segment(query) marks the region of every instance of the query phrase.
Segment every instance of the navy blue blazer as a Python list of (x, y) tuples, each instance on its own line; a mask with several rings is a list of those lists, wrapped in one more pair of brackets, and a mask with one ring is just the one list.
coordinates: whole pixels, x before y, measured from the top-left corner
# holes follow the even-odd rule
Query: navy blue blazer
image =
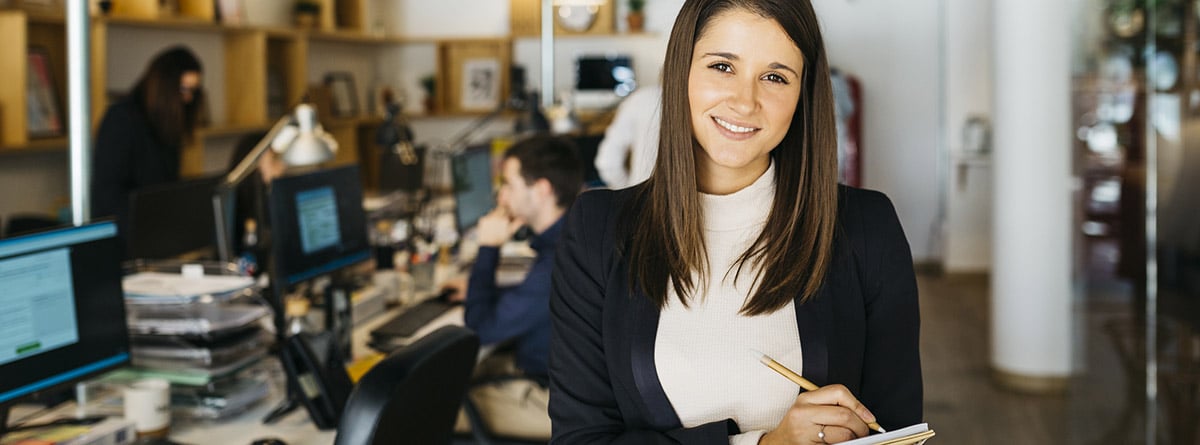
[[(552, 326), (549, 371), (551, 377), (549, 411), (553, 426), (552, 444), (727, 444), (729, 435), (741, 432), (731, 419), (684, 429), (659, 380), (653, 353), (660, 311), (645, 295), (629, 293), (628, 263), (617, 254), (617, 246), (629, 241), (619, 238), (616, 221), (622, 204), (633, 195), (628, 189), (619, 191), (601, 190), (584, 193), (570, 210), (558, 247), (550, 306)], [(840, 186), (837, 231), (834, 242), (834, 258), (821, 291), (807, 303), (795, 305), (803, 358), (801, 374), (818, 385), (842, 383), (890, 430), (922, 421), (922, 382), (919, 355), (919, 315), (917, 290), (910, 249), (892, 204), (883, 193)]]

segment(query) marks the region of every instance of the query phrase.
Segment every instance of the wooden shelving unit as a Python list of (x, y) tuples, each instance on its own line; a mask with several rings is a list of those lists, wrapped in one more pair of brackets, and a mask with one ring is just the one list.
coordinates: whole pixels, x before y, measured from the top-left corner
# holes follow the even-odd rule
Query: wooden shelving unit
[[(107, 67), (112, 49), (107, 47), (108, 35), (126, 29), (147, 29), (174, 32), (211, 33), (221, 37), (225, 62), (224, 89), (210, 96), (210, 100), (222, 100), (226, 111), (222, 124), (199, 130), (197, 141), (184, 148), (182, 169), (185, 174), (201, 170), (206, 139), (235, 136), (265, 130), (274, 119), (268, 109), (268, 69), (283, 83), (284, 108), (289, 109), (301, 100), (308, 88), (309, 42), (332, 42), (359, 45), (401, 45), (410, 43), (410, 39), (364, 33), (366, 0), (326, 0), (316, 29), (300, 29), (275, 26), (229, 25), (214, 21), (213, 2), (206, 0), (180, 0), (178, 11), (173, 15), (164, 15), (157, 0), (123, 0), (110, 16), (94, 16), (90, 22), (92, 47), (90, 73), (93, 127), (97, 126), (109, 104), (107, 96)], [(0, 82), (0, 155), (65, 150), (68, 144), (65, 137), (31, 140), (27, 130), (26, 91), (28, 65), (26, 47), (35, 46), (43, 48), (49, 56), (63, 116), (65, 120), (66, 66), (65, 20), (62, 14), (29, 13), (21, 10), (0, 10), (0, 63), (5, 82)], [(379, 118), (365, 117), (345, 120), (332, 126), (353, 128), (381, 123)], [(336, 131), (335, 136), (343, 146), (357, 146), (356, 131)], [(354, 162), (356, 157), (344, 158), (357, 150), (344, 150), (338, 162)], [(416, 43), (432, 43), (432, 40), (418, 39)], [(336, 24), (335, 17), (341, 17), (346, 22)]]
[[(212, 91), (208, 100), (223, 102), (225, 112), (217, 126), (200, 130), (196, 143), (185, 147), (183, 172), (194, 172), (202, 169), (206, 139), (231, 137), (267, 129), (282, 109), (290, 109), (304, 97), (310, 87), (310, 46), (315, 42), (386, 48), (407, 45), (434, 45), (439, 59), (451, 57), (480, 42), (498, 47), (504, 68), (511, 64), (513, 41), (538, 38), (515, 27), (511, 35), (490, 37), (406, 37), (368, 33), (368, 0), (322, 0), (322, 11), (314, 29), (218, 23), (212, 0), (178, 0), (178, 9), (171, 15), (164, 15), (159, 0), (122, 0), (109, 16), (94, 16), (91, 21), (91, 65), (89, 69), (91, 86), (92, 126), (97, 127), (108, 105), (106, 68), (116, 48), (108, 48), (109, 36), (129, 30), (147, 29), (168, 32), (207, 33), (218, 37), (222, 45), (225, 71), (206, 75), (224, 77), (224, 91)], [(27, 130), (26, 102), (27, 48), (33, 44), (45, 49), (49, 57), (64, 119), (66, 115), (66, 59), (65, 20), (63, 15), (0, 9), (0, 70), (5, 81), (0, 83), (0, 155), (23, 152), (64, 150), (67, 145), (65, 137), (31, 140)], [(381, 117), (365, 116), (323, 122), (344, 147), (357, 147), (361, 128), (381, 124)], [(648, 33), (622, 33), (615, 30), (612, 10), (605, 11), (594, 30), (582, 34), (560, 33), (555, 38), (624, 38), (655, 37)], [(438, 88), (438, 111), (407, 116), (411, 119), (432, 119), (474, 117), (488, 114), (474, 111), (446, 112), (451, 99), (446, 88)], [(439, 61), (437, 77), (444, 86), (462, 82), (457, 73), (446, 72), (444, 63)], [(354, 162), (356, 150), (342, 150), (338, 162)], [(530, 0), (513, 0), (514, 9)], [(500, 78), (502, 89), (509, 87), (506, 78)]]
[(65, 151), (69, 140), (65, 137), (56, 137), (54, 138), (35, 139), (19, 145), (0, 145), (0, 156), (36, 152), (48, 152)]

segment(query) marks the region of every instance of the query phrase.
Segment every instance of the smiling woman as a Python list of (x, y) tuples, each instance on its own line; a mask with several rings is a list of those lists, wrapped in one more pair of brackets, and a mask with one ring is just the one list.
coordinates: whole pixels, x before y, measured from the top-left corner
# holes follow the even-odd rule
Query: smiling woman
[[(918, 349), (919, 315), (911, 254), (891, 202), (881, 193), (837, 186), (835, 121), (829, 70), (818, 20), (808, 0), (686, 0), (676, 20), (664, 62), (660, 143), (654, 172), (647, 181), (628, 189), (591, 191), (581, 196), (567, 217), (556, 261), (551, 309), (550, 408), (555, 443), (601, 442), (749, 444), (836, 443), (868, 434), (867, 423), (877, 421), (887, 430), (915, 423), (922, 418), (922, 384)], [(797, 387), (747, 355), (747, 350), (759, 350), (822, 387), (796, 396)]]
[(776, 21), (744, 10), (734, 10), (716, 17), (697, 40), (689, 77), (688, 92), (693, 130), (701, 148), (696, 160), (700, 190), (705, 193), (720, 195), (732, 193), (748, 186), (765, 172), (770, 163), (770, 153), (782, 140), (789, 128), (800, 97), (800, 71), (803, 66), (803, 56)]

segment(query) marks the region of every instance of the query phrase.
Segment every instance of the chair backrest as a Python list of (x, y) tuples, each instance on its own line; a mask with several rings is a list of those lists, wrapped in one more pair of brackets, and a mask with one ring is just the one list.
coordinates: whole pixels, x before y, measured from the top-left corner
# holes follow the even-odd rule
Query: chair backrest
[(446, 326), (435, 331), (406, 347), (396, 350), (376, 365), (360, 379), (350, 396), (342, 416), (335, 441), (335, 445), (355, 445), (413, 443), (437, 445), (450, 443), (457, 414), (465, 395), (474, 368), (479, 347), (478, 337), (469, 329), (459, 326)]

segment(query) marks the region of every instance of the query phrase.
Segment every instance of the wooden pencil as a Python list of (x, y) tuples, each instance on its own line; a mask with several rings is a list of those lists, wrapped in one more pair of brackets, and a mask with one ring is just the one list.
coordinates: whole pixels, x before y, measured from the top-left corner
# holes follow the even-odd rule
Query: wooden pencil
[[(820, 387), (785, 366), (779, 363), (767, 355), (758, 351), (753, 352), (759, 356), (759, 361), (765, 365), (798, 385), (806, 391), (815, 391)], [(882, 433), (886, 432), (876, 421), (867, 423), (869, 428), (878, 432)]]

